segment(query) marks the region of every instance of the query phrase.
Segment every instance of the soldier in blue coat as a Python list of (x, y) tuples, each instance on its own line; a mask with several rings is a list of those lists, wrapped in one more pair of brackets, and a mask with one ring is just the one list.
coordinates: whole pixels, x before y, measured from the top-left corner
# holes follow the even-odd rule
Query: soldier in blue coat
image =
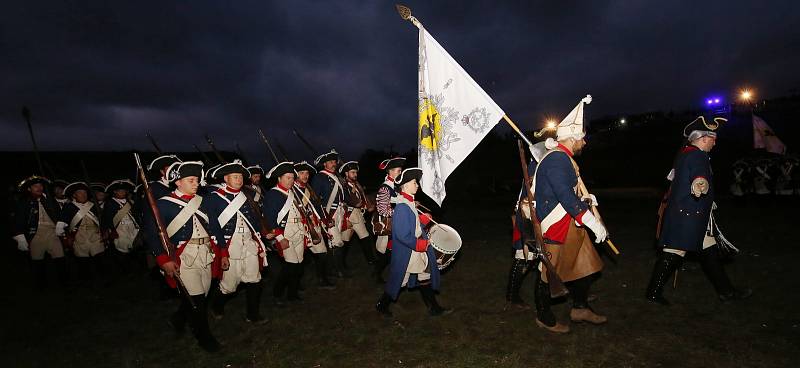
[(201, 348), (210, 352), (218, 351), (221, 346), (211, 333), (208, 324), (206, 296), (210, 288), (212, 276), (217, 265), (223, 270), (228, 269), (229, 262), (223, 234), (219, 225), (209, 217), (208, 201), (196, 194), (203, 178), (202, 161), (174, 162), (166, 171), (167, 177), (176, 186), (175, 190), (157, 200), (157, 207), (164, 225), (166, 234), (176, 250), (175, 254), (168, 255), (164, 249), (159, 238), (159, 231), (152, 216), (146, 223), (145, 231), (152, 252), (171, 285), (175, 286), (175, 278), (179, 277), (185, 286), (194, 307), (193, 309), (185, 296), (181, 298), (182, 302), (177, 312), (172, 315), (170, 322), (177, 333), (182, 333), (188, 318), (194, 334)]
[(392, 251), (389, 278), (384, 288), (384, 292), (376, 304), (376, 310), (384, 316), (391, 317), (390, 304), (397, 298), (402, 287), (406, 286), (410, 288), (419, 287), (422, 298), (431, 316), (437, 316), (448, 314), (453, 311), (439, 305), (436, 299), (436, 293), (440, 287), (440, 275), (435, 253), (429, 243), (427, 231), (422, 228), (432, 220), (428, 214), (421, 215), (417, 212), (414, 196), (419, 188), (419, 182), (422, 176), (422, 170), (418, 168), (407, 168), (394, 180), (399, 192), (397, 203), (392, 216)]
[(224, 183), (217, 186), (205, 196), (210, 217), (208, 221), (217, 222), (221, 228), (223, 238), (219, 242), (224, 242), (229, 258), (229, 268), (223, 272), (219, 283), (219, 287), (215, 289), (212, 304), (212, 313), (217, 320), (224, 316), (224, 306), (234, 294), (241, 282), (246, 286), (246, 321), (253, 324), (262, 324), (267, 321), (259, 312), (260, 299), (262, 291), (261, 278), (261, 270), (267, 264), (266, 255), (266, 247), (261, 238), (262, 232), (260, 214), (252, 197), (242, 189), (250, 172), (238, 159), (233, 162), (222, 165), (209, 174)]
[(717, 137), (716, 131), (722, 118), (717, 118), (711, 123), (707, 123), (704, 117), (700, 116), (684, 128), (684, 136), (688, 141), (680, 151), (668, 176), (672, 182), (660, 209), (662, 216), (659, 226), (658, 244), (661, 249), (646, 292), (646, 299), (662, 305), (670, 305), (662, 295), (664, 287), (671, 274), (678, 268), (687, 252), (699, 253), (703, 270), (714, 286), (721, 300), (725, 301), (748, 298), (753, 292), (749, 289), (739, 290), (734, 287), (728, 277), (720, 260), (718, 245), (715, 238), (717, 230), (712, 226), (714, 199), (713, 174), (711, 168), (709, 153), (715, 145)]
[(311, 187), (320, 198), (322, 207), (332, 221), (326, 230), (328, 234), (328, 256), (332, 258), (335, 274), (340, 277), (347, 278), (351, 277), (345, 266), (344, 242), (342, 236), (345, 220), (347, 190), (342, 178), (337, 173), (339, 155), (334, 149), (329, 152), (321, 155), (315, 159), (314, 164), (320, 167), (320, 171), (312, 178)]
[[(149, 182), (149, 186), (153, 195), (156, 200), (168, 194), (173, 190), (170, 182), (166, 177), (166, 171), (168, 167), (174, 163), (182, 161), (175, 155), (163, 155), (154, 159), (146, 168), (149, 176), (158, 179)], [(147, 251), (147, 263), (151, 270), (150, 274), (150, 278), (155, 286), (158, 290), (159, 299), (166, 299), (174, 295), (174, 290), (166, 283), (158, 265), (153, 257), (150, 251)], [(139, 212), (137, 215), (140, 218), (140, 222), (143, 226), (152, 221), (152, 213), (148, 205), (144, 196), (136, 196), (140, 205), (138, 206)], [(150, 244), (150, 239), (146, 236), (142, 236), (144, 248), (149, 250), (155, 248), (160, 247), (160, 244)]]
[(36, 288), (42, 289), (46, 287), (47, 279), (45, 254), (49, 254), (58, 272), (60, 281), (65, 284), (68, 279), (66, 263), (62, 244), (55, 232), (56, 223), (60, 217), (60, 206), (53, 197), (45, 194), (45, 189), (50, 183), (49, 179), (39, 176), (32, 176), (19, 183), (20, 198), (15, 203), (13, 237), (17, 244), (17, 249), (29, 253)]

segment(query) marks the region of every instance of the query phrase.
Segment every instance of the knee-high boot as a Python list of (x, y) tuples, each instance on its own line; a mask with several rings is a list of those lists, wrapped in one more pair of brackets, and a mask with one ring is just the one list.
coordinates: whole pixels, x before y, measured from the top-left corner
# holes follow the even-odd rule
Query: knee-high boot
[(428, 308), (429, 315), (434, 316), (439, 316), (448, 314), (452, 313), (452, 309), (445, 308), (440, 305), (439, 304), (436, 298), (436, 291), (429, 285), (421, 285), (420, 288), (420, 293), (422, 298), (424, 302)]
[(683, 260), (681, 256), (676, 254), (662, 251), (659, 255), (654, 267), (646, 292), (646, 299), (652, 302), (663, 305), (667, 305), (671, 304), (663, 297), (663, 290), (670, 277), (680, 266)]
[(318, 281), (318, 287), (322, 289), (326, 289), (330, 290), (335, 289), (335, 285), (329, 280), (327, 272), (327, 258), (326, 253), (318, 253), (312, 255), (315, 264), (316, 274)]
[(506, 301), (525, 309), (529, 309), (529, 305), (522, 300), (519, 293), (521, 288), (522, 281), (525, 275), (528, 262), (525, 260), (515, 258), (512, 263), (508, 278), (506, 294)]
[(262, 324), (267, 322), (267, 319), (261, 316), (260, 311), (260, 300), (262, 292), (262, 286), (260, 282), (254, 283), (246, 283), (246, 321), (255, 324)]
[(752, 295), (752, 289), (745, 289), (739, 290), (734, 287), (728, 276), (720, 259), (718, 252), (717, 246), (713, 246), (703, 250), (700, 255), (702, 269), (713, 285), (721, 301), (728, 301), (746, 299)]
[(190, 296), (195, 304), (195, 308), (191, 312), (192, 329), (200, 347), (207, 352), (215, 352), (220, 350), (221, 346), (219, 343), (211, 333), (208, 321), (206, 299), (205, 295)]

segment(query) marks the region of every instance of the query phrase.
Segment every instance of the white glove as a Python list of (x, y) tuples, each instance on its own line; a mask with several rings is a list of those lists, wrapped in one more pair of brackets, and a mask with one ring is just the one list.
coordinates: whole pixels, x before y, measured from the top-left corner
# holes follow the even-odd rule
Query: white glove
[(606, 240), (608, 235), (607, 231), (605, 227), (591, 212), (587, 210), (581, 218), (582, 221), (585, 226), (592, 230), (596, 238), (594, 243), (601, 243)]
[(23, 251), (28, 251), (29, 249), (29, 245), (27, 240), (23, 234), (20, 234), (13, 237), (13, 239), (17, 242), (17, 246), (18, 250)]
[(589, 203), (589, 205), (597, 207), (599, 205), (597, 200), (594, 194), (589, 194), (588, 196), (584, 196), (581, 200), (587, 203)]
[(60, 237), (65, 235), (66, 231), (66, 227), (69, 226), (64, 222), (58, 222), (56, 225), (55, 234)]

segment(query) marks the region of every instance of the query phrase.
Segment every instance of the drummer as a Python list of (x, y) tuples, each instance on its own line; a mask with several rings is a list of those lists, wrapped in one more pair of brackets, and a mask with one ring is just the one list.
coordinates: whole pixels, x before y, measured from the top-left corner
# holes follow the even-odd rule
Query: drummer
[(390, 304), (396, 300), (402, 287), (406, 286), (410, 288), (418, 287), (431, 316), (438, 316), (451, 313), (452, 309), (443, 308), (436, 300), (436, 293), (439, 289), (440, 283), (440, 276), (433, 247), (429, 247), (428, 232), (423, 230), (423, 226), (431, 222), (431, 217), (427, 214), (418, 214), (415, 203), (414, 196), (419, 188), (419, 184), (422, 174), (421, 168), (407, 168), (394, 180), (396, 188), (399, 192), (397, 203), (393, 213), (392, 230), (393, 253), (391, 259), (389, 277), (382, 295), (376, 305), (377, 311), (387, 317), (391, 317)]

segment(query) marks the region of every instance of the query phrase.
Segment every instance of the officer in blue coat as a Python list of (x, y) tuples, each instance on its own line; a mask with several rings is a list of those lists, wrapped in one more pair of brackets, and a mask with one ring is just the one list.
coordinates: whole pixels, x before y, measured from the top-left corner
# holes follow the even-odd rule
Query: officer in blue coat
[(206, 296), (210, 288), (213, 270), (217, 266), (223, 270), (228, 268), (229, 262), (223, 234), (218, 224), (209, 217), (208, 201), (196, 194), (204, 175), (202, 162), (194, 161), (173, 163), (166, 171), (166, 176), (175, 185), (176, 189), (157, 200), (157, 206), (170, 242), (175, 245), (176, 253), (168, 256), (159, 239), (159, 231), (152, 216), (146, 223), (145, 231), (152, 252), (171, 285), (175, 286), (175, 278), (179, 277), (192, 301), (191, 305), (185, 296), (181, 298), (182, 304), (169, 321), (177, 333), (182, 333), (188, 318), (200, 347), (209, 352), (214, 352), (220, 350), (220, 344), (211, 334), (208, 323)]
[(661, 212), (662, 216), (659, 228), (658, 244), (661, 249), (646, 292), (646, 299), (662, 305), (670, 305), (662, 295), (664, 287), (671, 274), (678, 268), (687, 252), (695, 252), (699, 254), (703, 270), (714, 286), (721, 300), (725, 301), (748, 298), (752, 293), (750, 289), (738, 290), (733, 286), (721, 263), (714, 229), (711, 225), (712, 212), (714, 205), (714, 186), (709, 154), (716, 142), (717, 136), (716, 130), (723, 119), (717, 117), (710, 123), (700, 116), (684, 128), (684, 136), (688, 140), (676, 157), (673, 168), (668, 177), (672, 182), (663, 202)]
[(209, 221), (218, 223), (221, 228), (223, 238), (229, 259), (230, 267), (222, 273), (218, 288), (215, 288), (211, 312), (217, 320), (224, 316), (224, 307), (228, 300), (233, 296), (240, 284), (244, 284), (246, 292), (246, 321), (253, 324), (262, 324), (267, 321), (259, 312), (260, 299), (262, 291), (261, 278), (261, 270), (266, 264), (266, 249), (261, 237), (262, 232), (260, 215), (251, 195), (244, 191), (245, 180), (251, 173), (238, 159), (233, 162), (223, 164), (210, 173), (212, 177), (222, 181), (221, 185), (209, 189), (205, 197), (210, 216)]
[(434, 251), (429, 243), (427, 231), (422, 228), (432, 220), (428, 214), (420, 215), (417, 211), (414, 197), (419, 187), (419, 182), (422, 176), (422, 170), (418, 168), (407, 168), (394, 180), (399, 193), (396, 206), (392, 216), (392, 252), (389, 276), (382, 295), (376, 305), (376, 310), (384, 316), (391, 317), (390, 304), (397, 298), (402, 287), (406, 286), (410, 288), (419, 287), (422, 298), (431, 316), (437, 316), (448, 314), (453, 311), (439, 305), (436, 299), (436, 293), (440, 287), (440, 275)]

